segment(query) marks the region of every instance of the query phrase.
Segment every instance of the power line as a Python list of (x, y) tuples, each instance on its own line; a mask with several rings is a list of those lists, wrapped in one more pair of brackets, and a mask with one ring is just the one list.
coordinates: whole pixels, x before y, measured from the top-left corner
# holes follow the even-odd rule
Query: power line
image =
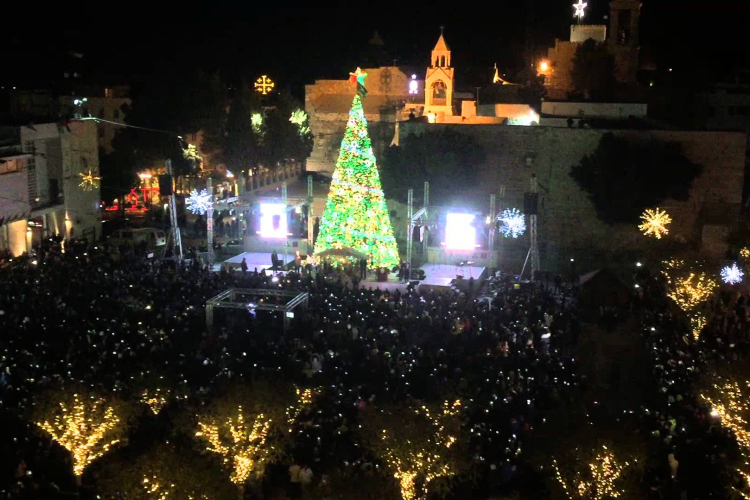
[(105, 123), (123, 127), (143, 130), (171, 135), (173, 135), (179, 139), (183, 140), (183, 137), (175, 132), (152, 128), (139, 126), (107, 120), (102, 118), (94, 117), (86, 117), (77, 119), (79, 121), (88, 121), (93, 120), (101, 123)]

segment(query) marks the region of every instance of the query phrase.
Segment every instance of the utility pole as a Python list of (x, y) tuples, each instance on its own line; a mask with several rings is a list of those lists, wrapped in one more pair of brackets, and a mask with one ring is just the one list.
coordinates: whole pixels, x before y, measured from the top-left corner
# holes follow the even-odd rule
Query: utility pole
[(208, 258), (208, 265), (210, 271), (212, 269), (214, 259), (213, 248), (213, 228), (214, 222), (213, 218), (214, 208), (214, 200), (211, 177), (208, 177), (206, 183), (206, 188), (209, 195), (211, 203), (209, 205), (207, 209), (207, 240), (208, 250), (207, 254)]
[(287, 202), (287, 184), (285, 180), (282, 184), (282, 202), (284, 207), (285, 227), (285, 243), (284, 254), (282, 258), (282, 270), (286, 263), (286, 254), (288, 251), (289, 213)]
[(425, 182), (424, 206), (416, 213), (413, 212), (413, 189), (408, 189), (407, 212), (409, 221), (407, 239), (407, 257), (408, 271), (407, 280), (411, 279), (412, 262), (413, 254), (413, 234), (416, 223), (418, 221), (423, 217), (427, 218), (427, 209), (429, 198), (429, 183)]
[(491, 253), (494, 249), (494, 242), (496, 227), (496, 220), (497, 216), (495, 211), (496, 195), (491, 193), (490, 198), (490, 222), (488, 240), (488, 249)]
[(409, 221), (407, 237), (407, 262), (408, 266), (407, 283), (411, 278), (412, 257), (413, 247), (413, 230), (414, 226), (413, 219), (413, 189), (408, 189), (407, 202), (407, 217)]
[(314, 228), (313, 221), (314, 217), (313, 212), (313, 176), (308, 174), (307, 181), (308, 203), (308, 229), (307, 227), (308, 235), (308, 252), (310, 255), (313, 251), (313, 244)]
[[(424, 182), (424, 214), (425, 222), (428, 217), (429, 195), (429, 182)], [(426, 239), (427, 237), (427, 232), (425, 229), (424, 234), (424, 238), (422, 248), (423, 246), (423, 254), (426, 263), (427, 257), (427, 249), (428, 247)]]
[(171, 242), (175, 251), (175, 256), (178, 256), (179, 260), (183, 261), (183, 251), (181, 241), (180, 229), (177, 222), (176, 209), (173, 172), (171, 160), (167, 158), (165, 165), (166, 174), (170, 177), (171, 187), (171, 195), (169, 196), (170, 224), (171, 225), (170, 232), (167, 244), (165, 247), (165, 255)]
[(531, 277), (534, 278), (534, 273), (540, 270), (540, 260), (538, 246), (537, 216), (538, 206), (538, 183), (536, 175), (532, 175), (530, 185), (530, 192), (525, 193), (525, 198), (529, 201), (524, 205), (527, 205), (527, 212), (529, 213), (530, 245), (520, 276), (522, 276), (528, 262), (531, 258)]

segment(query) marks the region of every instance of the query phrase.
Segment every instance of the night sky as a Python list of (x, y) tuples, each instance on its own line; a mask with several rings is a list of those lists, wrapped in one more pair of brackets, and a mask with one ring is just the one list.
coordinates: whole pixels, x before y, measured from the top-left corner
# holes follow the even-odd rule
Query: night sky
[[(378, 30), (392, 59), (403, 65), (426, 66), (429, 53), (444, 24), (455, 67), (482, 72), (488, 71), (496, 61), (501, 70), (511, 72), (523, 66), (523, 50), (527, 39), (535, 43), (537, 52), (568, 34), (573, 17), (572, 0), (496, 0), (483, 7), (483, 2), (298, 2), (247, 2), (242, 6), (220, 2), (206, 2), (161, 12), (154, 11), (153, 4), (88, 4), (79, 9), (73, 4), (60, 5), (46, 12), (48, 19), (39, 19), (36, 12), (17, 11), (14, 18), (26, 21), (4, 24), (0, 52), (3, 68), (0, 85), (43, 88), (53, 86), (68, 68), (78, 69), (88, 81), (107, 83), (147, 81), (149, 74), (166, 60), (211, 71), (220, 70), (227, 81), (234, 82), (266, 73), (299, 96), (305, 83), (312, 83), (315, 78), (342, 78), (358, 61), (374, 31)], [(676, 77), (691, 82), (697, 74), (720, 80), (728, 66), (748, 64), (746, 21), (750, 13), (750, 1), (643, 0), (641, 45), (662, 71), (674, 66)], [(608, 4), (603, 0), (589, 0), (586, 23), (604, 23)], [(70, 52), (82, 54), (83, 58), (70, 57)]]

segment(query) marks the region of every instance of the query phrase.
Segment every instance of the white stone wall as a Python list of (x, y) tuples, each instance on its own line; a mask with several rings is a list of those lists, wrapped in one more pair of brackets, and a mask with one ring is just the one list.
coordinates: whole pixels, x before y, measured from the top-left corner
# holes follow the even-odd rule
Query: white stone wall
[(603, 103), (581, 102), (554, 102), (544, 101), (542, 104), (542, 114), (559, 117), (587, 118), (605, 118), (626, 119), (630, 117), (647, 117), (648, 105), (644, 103)]
[[(535, 174), (542, 186), (539, 205), (539, 230), (543, 267), (550, 269), (560, 268), (573, 256), (584, 270), (587, 262), (605, 258), (618, 250), (639, 247), (647, 241), (639, 234), (636, 224), (611, 227), (601, 221), (587, 196), (569, 175), (572, 166), (578, 164), (583, 156), (591, 153), (596, 149), (603, 134), (609, 132), (638, 141), (646, 141), (652, 138), (680, 143), (684, 155), (693, 162), (703, 165), (703, 174), (695, 180), (689, 201), (683, 202), (668, 200), (661, 206), (672, 215), (671, 234), (699, 244), (702, 236), (695, 229), (701, 225), (700, 213), (704, 207), (722, 207), (722, 213), (739, 215), (743, 187), (746, 139), (744, 133), (726, 132), (660, 131), (613, 130), (542, 127), (519, 127), (484, 125), (447, 125), (406, 122), (401, 124), (402, 139), (411, 134), (420, 133), (430, 127), (459, 127), (458, 132), (472, 135), (487, 153), (486, 165), (476, 166), (480, 171), (480, 183), (469, 193), (461, 193), (468, 205), (484, 208), (491, 193), (499, 194), (502, 185), (505, 189), (506, 197), (498, 200), (498, 206), (523, 208), (523, 193), (528, 190), (531, 175)], [(432, 204), (441, 205), (441, 200), (432, 199)]]
[(598, 42), (602, 42), (606, 41), (606, 35), (607, 29), (606, 25), (578, 25), (574, 24), (570, 26), (571, 30), (570, 37), (570, 42), (583, 42), (589, 39), (592, 39)]
[(101, 235), (100, 191), (98, 187), (91, 191), (84, 191), (80, 186), (80, 173), (88, 169), (99, 173), (99, 163), (97, 129), (96, 123), (92, 121), (74, 122), (69, 123), (71, 131), (63, 130), (61, 134), (61, 141), (64, 173), (63, 188), (65, 208), (67, 219), (71, 222), (66, 222), (69, 237), (80, 237), (86, 235), (91, 239), (98, 239)]

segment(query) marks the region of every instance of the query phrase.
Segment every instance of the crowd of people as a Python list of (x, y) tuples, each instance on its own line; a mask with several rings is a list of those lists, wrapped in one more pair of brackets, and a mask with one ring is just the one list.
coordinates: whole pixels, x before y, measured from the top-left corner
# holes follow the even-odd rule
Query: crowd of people
[[(45, 241), (37, 255), (6, 260), (0, 272), (0, 330), (3, 334), (0, 356), (0, 421), (3, 425), (0, 494), (8, 498), (35, 498), (75, 491), (69, 455), (36, 428), (27, 416), (43, 393), (67, 385), (88, 386), (135, 401), (143, 379), (153, 373), (166, 377), (180, 401), (210, 401), (220, 388), (242, 380), (265, 379), (287, 380), (301, 386), (325, 388), (302, 417), (303, 426), (292, 447), (286, 475), (270, 474), (267, 483), (295, 495), (304, 489), (313, 497), (320, 497), (332, 477), (355, 476), (381, 463), (358, 442), (357, 423), (367, 406), (433, 401), (455, 396), (465, 401), (463, 414), (475, 477), (482, 478), (465, 486), (474, 498), (483, 498), (516, 490), (531, 491), (529, 498), (544, 498), (544, 483), (525, 459), (523, 444), (561, 403), (569, 403), (579, 382), (574, 342), (581, 328), (575, 301), (566, 296), (568, 288), (519, 283), (498, 274), (487, 287), (468, 294), (453, 290), (385, 290), (365, 288), (320, 269), (304, 268), (277, 276), (252, 270), (211, 272), (198, 265), (155, 260), (138, 251), (121, 251), (115, 260), (106, 246), (72, 242)], [(698, 455), (720, 449), (716, 440), (727, 439), (687, 392), (702, 353), (719, 349), (713, 344), (692, 352), (684, 343), (667, 305), (657, 299), (656, 280), (636, 306), (646, 328), (644, 338), (655, 354), (654, 370), (664, 405), (650, 410), (646, 420), (679, 467), (675, 479), (682, 490), (689, 489), (695, 469), (703, 466)], [(285, 332), (280, 318), (271, 312), (216, 311), (212, 330), (206, 327), (205, 304), (209, 298), (230, 287), (296, 290), (310, 293), (307, 308), (298, 311)], [(654, 484), (654, 491), (664, 495), (667, 482)], [(719, 491), (718, 485), (706, 485), (706, 491)]]
[(651, 433), (660, 457), (661, 471), (655, 471), (651, 487), (652, 498), (678, 498), (689, 493), (691, 498), (746, 498), (750, 493), (750, 486), (731, 464), (739, 462), (735, 438), (708, 404), (700, 396), (716, 369), (729, 363), (739, 363), (746, 359), (750, 346), (750, 319), (745, 296), (737, 290), (717, 293), (705, 306), (709, 320), (700, 333), (692, 330), (683, 313), (674, 307), (667, 295), (668, 289), (662, 276), (643, 271), (636, 278), (640, 292), (633, 303), (642, 326), (642, 337), (652, 360), (652, 373), (655, 389), (654, 408), (642, 408), (644, 429)]

